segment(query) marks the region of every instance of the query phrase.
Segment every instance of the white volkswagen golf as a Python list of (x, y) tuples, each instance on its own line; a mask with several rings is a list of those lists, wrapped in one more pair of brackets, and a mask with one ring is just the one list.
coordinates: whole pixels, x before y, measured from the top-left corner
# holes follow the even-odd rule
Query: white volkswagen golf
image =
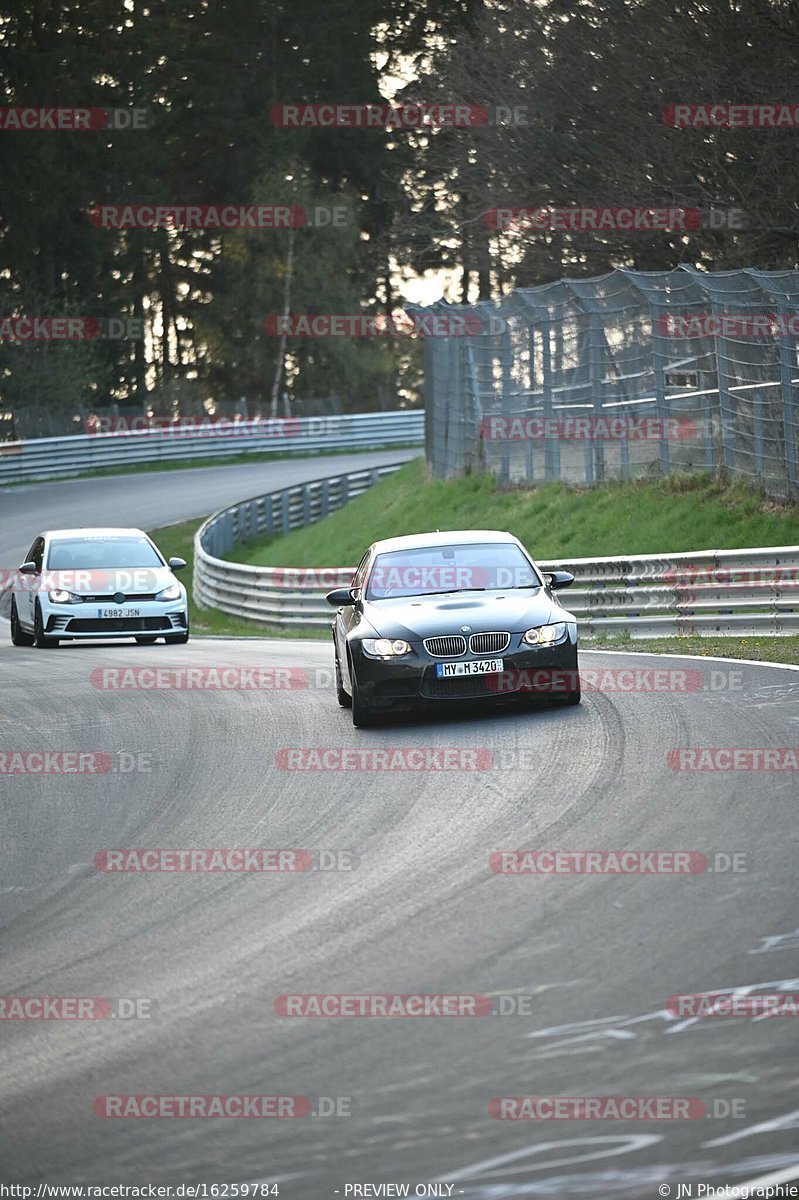
[(148, 536), (139, 529), (79, 528), (46, 531), (35, 539), (14, 583), (10, 617), (12, 643), (17, 646), (56, 647), (61, 640), (92, 640), (129, 637), (148, 645), (163, 637), (166, 643), (186, 643), (190, 637), (186, 588), (172, 574), (186, 566), (184, 559), (173, 557), (166, 561)]

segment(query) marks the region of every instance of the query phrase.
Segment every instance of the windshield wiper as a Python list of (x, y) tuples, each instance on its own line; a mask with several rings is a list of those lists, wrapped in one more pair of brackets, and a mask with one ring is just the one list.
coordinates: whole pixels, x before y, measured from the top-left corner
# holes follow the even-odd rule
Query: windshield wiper
[(485, 591), (489, 589), (483, 587), (477, 587), (473, 588), (459, 588), (447, 589), (440, 591), (421, 593), (414, 592), (402, 595), (375, 597), (372, 599), (410, 599), (431, 596), (454, 594), (476, 591)]

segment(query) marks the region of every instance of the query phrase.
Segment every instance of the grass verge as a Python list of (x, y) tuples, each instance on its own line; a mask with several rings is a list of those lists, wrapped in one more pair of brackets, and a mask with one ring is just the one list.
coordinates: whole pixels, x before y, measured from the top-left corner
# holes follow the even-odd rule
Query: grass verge
[(510, 530), (540, 559), (685, 552), (705, 548), (738, 547), (799, 544), (799, 508), (767, 500), (740, 484), (727, 485), (706, 474), (677, 475), (654, 481), (606, 484), (602, 488), (577, 490), (553, 483), (530, 489), (499, 490), (491, 476), (474, 476), (450, 481), (428, 480), (422, 459), (414, 460), (336, 513), (315, 524), (279, 537), (240, 544), (230, 553), (236, 561), (265, 566), (347, 566), (357, 564), (365, 547), (374, 540), (406, 533), (475, 528)]
[(629, 652), (707, 656), (799, 665), (799, 636), (791, 635), (782, 637), (702, 637), (688, 636), (676, 638), (650, 639), (632, 639), (627, 637), (601, 638), (581, 641), (581, 647), (586, 650), (613, 650)]

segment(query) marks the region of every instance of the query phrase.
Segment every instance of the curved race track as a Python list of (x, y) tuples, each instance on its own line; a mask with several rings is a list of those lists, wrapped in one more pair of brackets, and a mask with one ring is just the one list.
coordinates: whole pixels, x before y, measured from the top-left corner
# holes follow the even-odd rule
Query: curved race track
[[(354, 1183), (453, 1183), (453, 1197), (655, 1197), (662, 1182), (733, 1183), (795, 1164), (799, 1107), (795, 1092), (795, 1020), (673, 1019), (663, 1010), (669, 995), (759, 984), (765, 992), (799, 990), (796, 890), (796, 771), (689, 772), (672, 769), (674, 747), (790, 747), (799, 744), (799, 675), (773, 667), (585, 652), (584, 668), (671, 668), (674, 691), (590, 691), (579, 709), (456, 715), (356, 731), (331, 692), (329, 645), (315, 642), (193, 640), (186, 648), (116, 644), (49, 651), (0, 648), (0, 747), (100, 752), (147, 769), (98, 775), (4, 777), (2, 857), (3, 994), (151, 998), (158, 1009), (149, 1021), (3, 1021), (0, 1037), (4, 1176), (28, 1183), (173, 1183), (281, 1180), (280, 1195), (316, 1200)], [(199, 510), (188, 473), (46, 485), (2, 494), (3, 555), (15, 564), (40, 525), (86, 520), (82, 488), (92, 492), (106, 519), (152, 527), (275, 485), (276, 468), (323, 475), (323, 462), (272, 464), (268, 485), (217, 468), (213, 494), (206, 480)], [(746, 872), (678, 876), (501, 876), (488, 870), (491, 852), (518, 847), (746, 852)], [(260, 847), (353, 851), (353, 870), (270, 874), (112, 874), (94, 868), (98, 850), (131, 847)], [(91, 1109), (98, 1094), (267, 1093), (350, 1098), (352, 1115), (280, 1120), (101, 1120)], [(486, 1107), (496, 1095), (675, 1096), (743, 1102), (744, 1116), (667, 1122), (495, 1121)], [(282, 993), (489, 993), (496, 1007), (523, 1007), (523, 1013), (467, 1019), (297, 1019), (276, 1015), (274, 1001)], [(304, 747), (483, 749), (479, 771), (286, 770), (281, 750)], [(155, 666), (277, 668), (293, 672), (291, 690), (112, 690), (107, 670)]]

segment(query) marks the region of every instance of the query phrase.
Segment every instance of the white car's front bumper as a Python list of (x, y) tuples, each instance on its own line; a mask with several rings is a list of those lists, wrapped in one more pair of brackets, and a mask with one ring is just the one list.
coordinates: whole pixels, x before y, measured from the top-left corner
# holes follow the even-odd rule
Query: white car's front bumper
[[(103, 602), (95, 601), (73, 604), (57, 604), (47, 600), (42, 603), (42, 617), (45, 635), (62, 639), (94, 640), (108, 638), (147, 636), (157, 637), (172, 634), (185, 633), (188, 628), (186, 602), (182, 599), (167, 602), (131, 600), (116, 606), (113, 601)], [(103, 616), (108, 609), (124, 615)]]

